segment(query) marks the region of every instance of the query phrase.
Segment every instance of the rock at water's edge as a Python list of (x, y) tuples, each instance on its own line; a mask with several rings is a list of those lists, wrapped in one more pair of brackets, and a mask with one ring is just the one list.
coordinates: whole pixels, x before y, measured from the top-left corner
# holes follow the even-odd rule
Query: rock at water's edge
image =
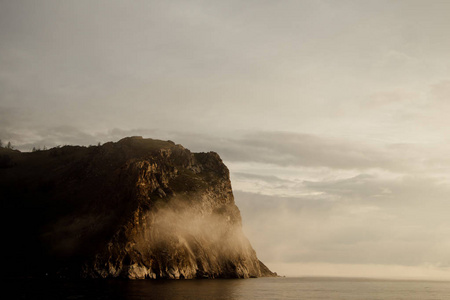
[(119, 277), (136, 279), (141, 278), (245, 278), (277, 275), (260, 262), (249, 242), (242, 232), (240, 212), (234, 201), (228, 170), (217, 153), (192, 153), (183, 147), (172, 142), (132, 137), (94, 147), (67, 146), (29, 153), (0, 149), (0, 158), (7, 163), (0, 165), (0, 186), (2, 193), (3, 229), (7, 247), (7, 269), (10, 276), (39, 276), (44, 274), (93, 278)]

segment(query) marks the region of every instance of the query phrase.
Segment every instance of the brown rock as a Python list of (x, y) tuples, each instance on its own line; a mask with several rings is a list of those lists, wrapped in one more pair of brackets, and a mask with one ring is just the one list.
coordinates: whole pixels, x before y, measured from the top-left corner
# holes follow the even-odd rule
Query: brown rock
[(228, 170), (217, 153), (192, 153), (180, 145), (163, 141), (132, 137), (116, 142), (88, 148), (68, 146), (30, 153), (10, 152), (7, 168), (0, 168), (0, 183), (4, 220), (8, 226), (3, 227), (5, 237), (8, 241), (9, 273), (18, 276), (38, 276), (42, 274), (96, 278), (119, 277), (135, 279), (140, 278), (244, 278), (276, 275), (259, 261), (254, 250), (242, 232), (240, 213), (234, 202)]

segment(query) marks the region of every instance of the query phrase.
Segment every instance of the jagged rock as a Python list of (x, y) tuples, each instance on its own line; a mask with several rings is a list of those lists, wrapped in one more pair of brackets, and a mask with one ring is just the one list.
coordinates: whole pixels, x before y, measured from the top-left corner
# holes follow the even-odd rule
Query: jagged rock
[(96, 278), (119, 277), (134, 279), (149, 278), (244, 278), (276, 275), (258, 260), (255, 252), (242, 232), (240, 212), (234, 202), (228, 170), (217, 153), (193, 153), (181, 146), (170, 142), (133, 137), (123, 139), (116, 143), (107, 143), (101, 146), (89, 147), (68, 146), (30, 153), (8, 152), (8, 164), (0, 170), (0, 179), (3, 219), (6, 223), (3, 228), (9, 260), (6, 266), (11, 275), (36, 276), (43, 274)]

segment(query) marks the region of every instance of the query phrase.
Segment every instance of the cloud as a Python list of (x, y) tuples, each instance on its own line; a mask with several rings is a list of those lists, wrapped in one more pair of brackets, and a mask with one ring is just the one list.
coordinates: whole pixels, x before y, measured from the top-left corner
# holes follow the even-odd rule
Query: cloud
[[(324, 168), (336, 170), (354, 170), (365, 171), (381, 170), (401, 174), (412, 171), (438, 169), (443, 167), (436, 162), (446, 162), (444, 154), (445, 145), (426, 145), (407, 143), (367, 143), (357, 140), (288, 132), (273, 132), (257, 131), (244, 133), (232, 132), (235, 136), (206, 134), (155, 129), (138, 128), (134, 129), (122, 129), (118, 128), (94, 133), (81, 130), (73, 126), (66, 125), (53, 127), (44, 126), (5, 132), (7, 127), (3, 127), (4, 139), (8, 136), (19, 149), (27, 150), (30, 146), (44, 144), (51, 146), (66, 144), (78, 144), (83, 145), (96, 144), (100, 142), (115, 141), (126, 136), (139, 135), (146, 137), (165, 140), (169, 139), (181, 144), (194, 152), (202, 152), (215, 151), (228, 163), (253, 163), (278, 166), (282, 168), (296, 167), (301, 168)], [(6, 125), (14, 117), (10, 117), (1, 122)], [(236, 174), (242, 178), (245, 174)]]
[(87, 145), (107, 142), (134, 135), (174, 141), (193, 151), (217, 151), (229, 168), (239, 206), (261, 213), (250, 218), (250, 229), (261, 246), (267, 230), (265, 245), (256, 249), (271, 260), (349, 262), (375, 261), (392, 264), (396, 257), (403, 265), (431, 259), (430, 251), (437, 251), (435, 261), (448, 262), (448, 223), (444, 218), (450, 181), (448, 101), (449, 97), (448, 58), (450, 47), (448, 14), (450, 2), (442, 1), (428, 5), (423, 1), (374, 1), (370, 2), (302, 1), (267, 2), (263, 1), (135, 1), (129, 5), (114, 1), (81, 1), (66, 2), (47, 0), (41, 6), (28, 1), (0, 1), (0, 139), (11, 142), (19, 149), (29, 151), (33, 147), (73, 144)]
[[(450, 229), (447, 219), (447, 212), (450, 207), (448, 200), (449, 187), (441, 185), (429, 178), (402, 178), (389, 181), (371, 176), (360, 176), (346, 180), (330, 182), (307, 183), (310, 188), (325, 194), (320, 197), (299, 196), (295, 197), (280, 197), (276, 195), (264, 195), (239, 191), (235, 191), (235, 198), (243, 217), (244, 230), (261, 258), (267, 262), (296, 263), (314, 263), (318, 262), (354, 264), (394, 264), (408, 266), (417, 266), (425, 264), (446, 265), (450, 260), (450, 239), (448, 234)], [(391, 192), (383, 192), (387, 185)]]
[[(284, 167), (293, 166), (316, 167), (325, 167), (335, 169), (357, 169), (361, 170), (375, 168), (397, 171), (402, 171), (410, 168), (414, 165), (414, 161), (402, 151), (388, 144), (371, 144), (356, 140), (290, 132), (283, 132), (255, 131), (246, 133), (240, 136), (216, 138), (214, 136), (174, 133), (174, 138), (183, 142), (194, 149), (211, 149), (219, 153), (225, 160), (233, 162), (252, 162), (279, 165)], [(409, 145), (410, 154), (416, 155), (414, 145)]]
[(411, 91), (402, 89), (394, 89), (396, 90), (384, 91), (380, 91), (374, 93), (368, 97), (367, 101), (361, 103), (361, 108), (367, 110), (367, 108), (372, 109), (378, 109), (382, 108), (393, 107), (396, 109), (403, 108), (406, 106), (411, 106), (416, 105), (419, 95)]
[(251, 180), (262, 181), (270, 183), (285, 183), (290, 181), (286, 180), (285, 180), (273, 175), (264, 175), (247, 173), (239, 172), (234, 172), (233, 175), (235, 177), (246, 180), (246, 179)]
[[(287, 276), (296, 277), (350, 277), (354, 278), (358, 277), (367, 278), (394, 279), (427, 280), (450, 280), (450, 270), (439, 265), (424, 264), (419, 266), (408, 266), (391, 264), (387, 265), (377, 264), (341, 264), (319, 263), (266, 263), (273, 270), (277, 270), (279, 274)], [(325, 279), (314, 279), (317, 280), (327, 280)]]
[[(144, 136), (150, 138), (156, 138), (158, 131), (150, 129), (139, 129), (125, 130), (116, 128), (103, 132), (91, 133), (79, 129), (73, 126), (66, 125), (53, 127), (44, 126), (33, 128), (18, 130), (15, 132), (3, 130), (3, 132), (0, 127), (0, 138), (11, 140), (11, 141), (16, 148), (22, 151), (29, 151), (34, 147), (41, 147), (46, 146), (47, 148), (64, 145), (82, 145), (86, 146), (91, 145), (95, 145), (111, 141), (117, 141), (125, 137), (132, 136)], [(160, 140), (164, 137), (160, 135)]]
[(432, 85), (431, 88), (431, 94), (434, 100), (437, 102), (445, 105), (449, 103), (450, 97), (450, 80), (444, 80), (442, 81)]

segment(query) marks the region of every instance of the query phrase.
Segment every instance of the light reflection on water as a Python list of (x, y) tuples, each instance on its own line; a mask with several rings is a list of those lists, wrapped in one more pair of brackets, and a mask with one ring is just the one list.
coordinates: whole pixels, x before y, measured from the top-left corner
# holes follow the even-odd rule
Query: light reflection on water
[(208, 299), (227, 300), (262, 299), (301, 299), (314, 300), (318, 299), (347, 300), (355, 299), (376, 300), (383, 300), (404, 299), (413, 300), (450, 299), (450, 282), (377, 280), (359, 279), (317, 278), (259, 278), (255, 279), (181, 280), (163, 280), (159, 281), (145, 280), (124, 281), (120, 280), (61, 281), (39, 280), (7, 280), (7, 287), (16, 293), (18, 299), (136, 299), (204, 300)]

